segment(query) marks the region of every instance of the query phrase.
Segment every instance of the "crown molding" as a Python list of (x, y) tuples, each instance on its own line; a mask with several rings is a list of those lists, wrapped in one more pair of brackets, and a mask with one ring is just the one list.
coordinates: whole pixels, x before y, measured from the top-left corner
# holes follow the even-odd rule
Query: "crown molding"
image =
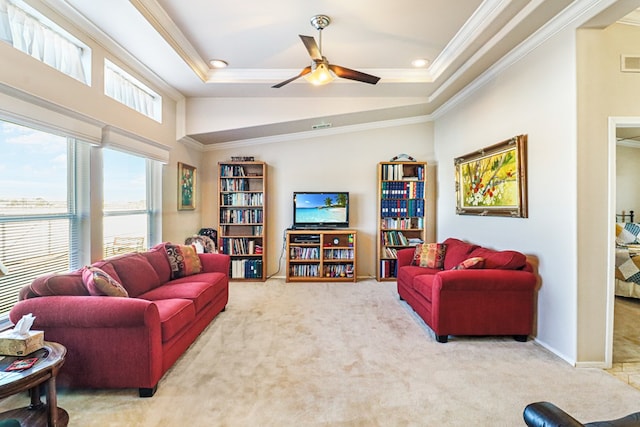
[(308, 131), (255, 138), (204, 145), (200, 144), (204, 147), (203, 151), (207, 152), (216, 151), (234, 148), (277, 143), (322, 137), (333, 135), (350, 133), (375, 129), (379, 129), (407, 125), (430, 122), (432, 119), (431, 115), (424, 115), (405, 118), (372, 122), (354, 125), (327, 128)]
[(130, 0), (131, 3), (163, 38), (171, 47), (187, 64), (203, 82), (207, 82), (210, 69), (207, 63), (199, 54), (162, 7), (154, 0)]
[[(511, 66), (523, 58), (546, 41), (582, 16), (591, 9), (601, 3), (603, 0), (583, 0), (578, 2), (574, 2), (537, 31), (489, 68), (477, 78), (451, 98), (435, 111), (432, 115), (436, 119), (447, 113), (458, 105), (470, 95), (491, 81), (495, 80), (498, 76)], [(429, 102), (436, 98), (447, 84), (446, 82), (430, 97)], [(527, 8), (537, 7), (540, 0), (528, 4)], [(498, 33), (495, 37), (499, 37)]]
[(207, 151), (205, 145), (188, 136), (185, 136), (181, 138), (180, 137), (179, 142), (183, 144), (188, 148), (201, 152)]
[(435, 81), (450, 65), (455, 59), (459, 57), (462, 53), (491, 23), (511, 2), (511, 0), (485, 0), (449, 42), (435, 60), (431, 64), (428, 69), (430, 74)]

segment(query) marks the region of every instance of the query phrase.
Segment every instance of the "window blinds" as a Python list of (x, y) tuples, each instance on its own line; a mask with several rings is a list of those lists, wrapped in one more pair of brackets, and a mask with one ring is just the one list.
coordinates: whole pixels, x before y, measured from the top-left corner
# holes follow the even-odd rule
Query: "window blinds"
[(44, 216), (25, 216), (14, 221), (6, 221), (0, 220), (0, 259), (9, 271), (8, 275), (0, 277), (0, 315), (6, 314), (17, 301), (17, 297), (21, 288), (31, 283), (35, 277), (52, 272), (61, 272), (70, 270), (70, 248), (71, 218), (56, 218)]

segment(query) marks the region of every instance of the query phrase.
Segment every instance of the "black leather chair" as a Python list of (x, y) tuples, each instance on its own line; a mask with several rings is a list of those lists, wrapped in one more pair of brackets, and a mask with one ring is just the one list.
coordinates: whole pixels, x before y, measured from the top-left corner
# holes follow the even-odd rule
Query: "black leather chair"
[(578, 427), (582, 426), (597, 427), (636, 427), (640, 426), (640, 411), (618, 419), (607, 421), (599, 421), (583, 424), (550, 402), (536, 402), (528, 405), (525, 409), (523, 415), (526, 425), (532, 427)]

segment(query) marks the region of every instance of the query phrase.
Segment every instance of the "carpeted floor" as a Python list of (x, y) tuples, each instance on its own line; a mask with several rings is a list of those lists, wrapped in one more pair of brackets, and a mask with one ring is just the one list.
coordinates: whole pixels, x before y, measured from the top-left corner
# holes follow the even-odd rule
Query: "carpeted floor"
[[(474, 338), (452, 337), (448, 344), (437, 343), (429, 330), (405, 303), (398, 301), (394, 283), (362, 280), (354, 284), (301, 283), (291, 284), (272, 279), (264, 283), (231, 283), (229, 304), (162, 380), (155, 397), (146, 399), (137, 398), (137, 390), (60, 390), (58, 404), (69, 412), (72, 426), (437, 426), (523, 426), (522, 409), (531, 401), (550, 400), (584, 422), (619, 417), (639, 409), (640, 391), (598, 369), (576, 369), (531, 341), (522, 344), (509, 338)], [(20, 394), (0, 402), (0, 410), (26, 405), (28, 398)]]

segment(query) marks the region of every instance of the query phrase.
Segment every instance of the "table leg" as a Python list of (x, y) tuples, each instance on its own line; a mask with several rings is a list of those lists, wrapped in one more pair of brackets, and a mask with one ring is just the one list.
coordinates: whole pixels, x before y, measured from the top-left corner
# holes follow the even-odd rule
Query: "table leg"
[(56, 426), (58, 421), (57, 402), (56, 385), (55, 380), (55, 376), (52, 376), (47, 382), (47, 403), (49, 411), (48, 412), (48, 426), (52, 427)]
[(41, 385), (37, 385), (29, 390), (30, 397), (31, 403), (30, 401), (29, 409), (35, 409), (41, 406), (42, 404), (40, 390)]

